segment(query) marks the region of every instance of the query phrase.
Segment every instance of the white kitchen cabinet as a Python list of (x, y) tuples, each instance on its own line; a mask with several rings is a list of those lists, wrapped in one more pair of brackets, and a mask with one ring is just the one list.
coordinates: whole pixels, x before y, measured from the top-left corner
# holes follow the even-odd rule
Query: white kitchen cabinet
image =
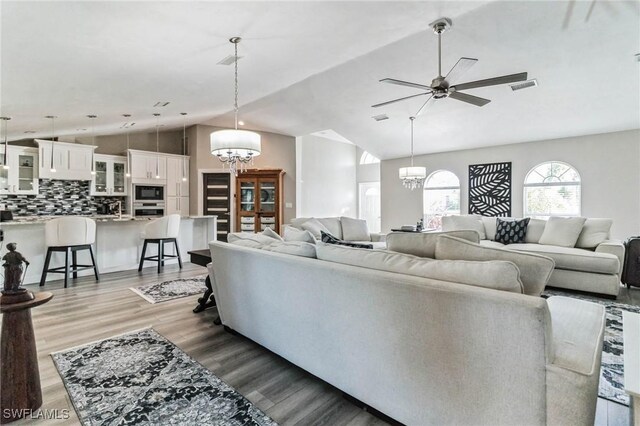
[(165, 183), (167, 179), (167, 160), (166, 155), (145, 151), (129, 150), (130, 171), (132, 183), (148, 183), (152, 184)]
[[(6, 162), (7, 168), (0, 167), (0, 194), (33, 195), (38, 195), (38, 150), (35, 148), (7, 145), (7, 151)], [(4, 153), (0, 153), (0, 157), (4, 157)]]
[[(70, 180), (92, 180), (91, 169), (91, 163), (95, 146), (62, 142), (54, 142), (47, 140), (39, 140), (35, 140), (39, 147), (39, 177), (45, 179)], [(55, 172), (51, 171), (53, 165)]]
[(94, 169), (95, 173), (93, 176), (90, 194), (93, 196), (126, 196), (128, 184), (126, 176), (127, 157), (108, 155), (94, 154)]
[[(168, 155), (167, 158), (167, 214), (179, 214), (182, 216), (189, 216), (189, 207), (188, 156)], [(188, 179), (183, 181), (183, 177)]]

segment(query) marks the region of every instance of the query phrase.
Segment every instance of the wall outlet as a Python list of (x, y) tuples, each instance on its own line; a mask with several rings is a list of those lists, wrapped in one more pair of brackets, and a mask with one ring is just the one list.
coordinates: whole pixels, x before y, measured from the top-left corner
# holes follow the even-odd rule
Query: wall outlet
[(285, 207), (288, 208), (293, 208), (293, 204), (289, 202), (287, 202), (286, 204), (285, 202)]

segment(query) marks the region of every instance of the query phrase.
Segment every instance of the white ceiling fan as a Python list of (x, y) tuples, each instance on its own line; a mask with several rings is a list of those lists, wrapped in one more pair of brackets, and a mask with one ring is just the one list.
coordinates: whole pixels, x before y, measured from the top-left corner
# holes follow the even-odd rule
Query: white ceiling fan
[(442, 76), (441, 67), (441, 34), (452, 27), (452, 21), (448, 18), (441, 18), (430, 24), (430, 25), (438, 36), (438, 76), (432, 80), (431, 85), (420, 84), (389, 78), (385, 78), (379, 81), (387, 83), (422, 89), (422, 93), (408, 96), (373, 105), (374, 108), (385, 106), (390, 104), (420, 96), (430, 95), (414, 116), (420, 115), (431, 100), (436, 99), (450, 98), (478, 106), (485, 106), (490, 100), (460, 92), (463, 90), (512, 83), (527, 80), (527, 72), (519, 73), (453, 85), (451, 83), (457, 81), (459, 77), (478, 61), (477, 59), (462, 57), (458, 61), (445, 77)]

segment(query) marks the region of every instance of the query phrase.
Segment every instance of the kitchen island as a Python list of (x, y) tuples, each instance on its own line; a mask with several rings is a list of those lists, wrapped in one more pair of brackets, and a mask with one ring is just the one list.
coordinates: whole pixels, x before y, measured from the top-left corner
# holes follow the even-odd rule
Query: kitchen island
[[(136, 218), (128, 216), (105, 215), (88, 216), (96, 221), (96, 241), (94, 246), (98, 267), (101, 274), (112, 272), (137, 269), (142, 247), (141, 235), (145, 225), (154, 218)], [(30, 263), (23, 284), (36, 284), (40, 281), (46, 253), (44, 223), (61, 216), (32, 216), (30, 217), (18, 217), (11, 221), (0, 222), (0, 229), (5, 233), (0, 252), (0, 257), (6, 254), (6, 243), (16, 242), (19, 250)], [(178, 242), (183, 263), (189, 260), (188, 251), (207, 248), (209, 241), (214, 240), (217, 234), (217, 216), (184, 216), (181, 221)], [(53, 253), (51, 266), (60, 266), (64, 264), (64, 253)], [(78, 264), (90, 264), (89, 252), (78, 252)], [(61, 279), (60, 274), (48, 274), (47, 281)], [(147, 256), (157, 254), (154, 247), (148, 246)], [(80, 276), (93, 274), (91, 270), (78, 272)], [(167, 245), (168, 254), (175, 254), (171, 248)], [(166, 263), (177, 263), (176, 259), (166, 260)], [(149, 266), (152, 270), (154, 265), (149, 262)]]

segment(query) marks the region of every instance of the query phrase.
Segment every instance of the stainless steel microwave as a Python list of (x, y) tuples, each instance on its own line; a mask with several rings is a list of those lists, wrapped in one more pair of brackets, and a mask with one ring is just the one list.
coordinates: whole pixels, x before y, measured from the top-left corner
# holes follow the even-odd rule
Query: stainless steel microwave
[(164, 202), (164, 186), (160, 185), (134, 185), (134, 202)]

